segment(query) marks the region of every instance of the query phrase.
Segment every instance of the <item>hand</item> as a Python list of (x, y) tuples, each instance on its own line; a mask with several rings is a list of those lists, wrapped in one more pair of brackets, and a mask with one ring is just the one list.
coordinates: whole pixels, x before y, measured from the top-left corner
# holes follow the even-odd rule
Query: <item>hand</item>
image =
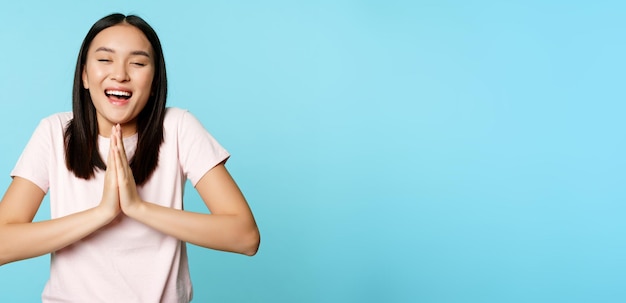
[(116, 167), (115, 162), (115, 150), (113, 136), (112, 136), (110, 141), (110, 145), (107, 160), (107, 167), (105, 173), (105, 178), (102, 199), (99, 206), (102, 209), (107, 213), (107, 216), (111, 216), (111, 220), (118, 216), (121, 211), (119, 196), (118, 184)]
[(126, 215), (134, 208), (138, 206), (143, 202), (140, 197), (137, 191), (133, 175), (127, 159), (122, 136), (121, 128), (119, 124), (113, 127), (112, 132), (111, 140), (113, 143), (114, 151), (114, 159), (119, 198), (119, 203), (122, 210)]

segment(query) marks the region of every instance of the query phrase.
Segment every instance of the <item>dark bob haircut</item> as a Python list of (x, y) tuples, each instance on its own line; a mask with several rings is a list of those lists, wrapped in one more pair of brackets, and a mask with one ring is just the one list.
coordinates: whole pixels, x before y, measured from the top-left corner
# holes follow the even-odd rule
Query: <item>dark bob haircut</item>
[(105, 29), (120, 24), (130, 24), (143, 32), (153, 49), (154, 57), (155, 71), (149, 99), (143, 110), (138, 114), (137, 121), (138, 142), (135, 154), (129, 162), (137, 185), (142, 185), (147, 181), (158, 165), (159, 151), (160, 146), (163, 141), (163, 123), (166, 110), (167, 82), (165, 63), (161, 43), (154, 29), (140, 17), (132, 15), (126, 16), (122, 14), (116, 13), (107, 16), (97, 21), (88, 32), (81, 46), (77, 60), (74, 78), (72, 98), (73, 119), (69, 121), (64, 135), (66, 152), (65, 157), (67, 168), (80, 178), (87, 179), (94, 177), (96, 169), (106, 170), (106, 166), (99, 153), (98, 144), (98, 137), (99, 133), (96, 112), (89, 91), (83, 87), (82, 74), (86, 63), (88, 50), (95, 36)]

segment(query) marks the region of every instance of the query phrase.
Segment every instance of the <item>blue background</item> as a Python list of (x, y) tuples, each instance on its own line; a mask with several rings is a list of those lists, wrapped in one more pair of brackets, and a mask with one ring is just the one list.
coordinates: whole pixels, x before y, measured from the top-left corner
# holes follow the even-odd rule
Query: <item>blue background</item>
[[(163, 42), (170, 82), (169, 105), (190, 109), (233, 155), (228, 166), (250, 202), (263, 236), (259, 253), (251, 258), (189, 246), (196, 302), (626, 302), (626, 260), (624, 99), (626, 6), (618, 1), (213, 1), (190, 3), (170, 1), (81, 1), (22, 1), (4, 2), (0, 8), (0, 168), (2, 192), (10, 182), (9, 173), (39, 120), (55, 112), (71, 110), (70, 92), (76, 55), (86, 32), (96, 20), (112, 12), (137, 13), (153, 25)], [(37, 302), (47, 277), (49, 256), (0, 266), (0, 302)], [(189, 187), (186, 203), (191, 210), (204, 209), (196, 193)], [(47, 198), (36, 220), (48, 219)]]

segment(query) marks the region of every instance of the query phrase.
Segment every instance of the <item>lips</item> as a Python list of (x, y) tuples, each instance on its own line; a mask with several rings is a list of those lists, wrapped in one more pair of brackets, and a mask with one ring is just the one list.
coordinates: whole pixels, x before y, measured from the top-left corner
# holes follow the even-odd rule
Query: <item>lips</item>
[(116, 88), (112, 88), (110, 89), (106, 89), (104, 92), (107, 97), (112, 104), (117, 105), (123, 105), (127, 103), (132, 96), (132, 91), (125, 89)]

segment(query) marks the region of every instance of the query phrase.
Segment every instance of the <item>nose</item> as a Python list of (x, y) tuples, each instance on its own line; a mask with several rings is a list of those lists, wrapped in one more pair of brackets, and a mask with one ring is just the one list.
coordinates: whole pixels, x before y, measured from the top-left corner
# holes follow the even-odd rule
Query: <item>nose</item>
[(120, 82), (125, 82), (129, 80), (129, 77), (125, 63), (121, 62), (114, 64), (113, 69), (111, 75), (111, 80), (114, 80)]

